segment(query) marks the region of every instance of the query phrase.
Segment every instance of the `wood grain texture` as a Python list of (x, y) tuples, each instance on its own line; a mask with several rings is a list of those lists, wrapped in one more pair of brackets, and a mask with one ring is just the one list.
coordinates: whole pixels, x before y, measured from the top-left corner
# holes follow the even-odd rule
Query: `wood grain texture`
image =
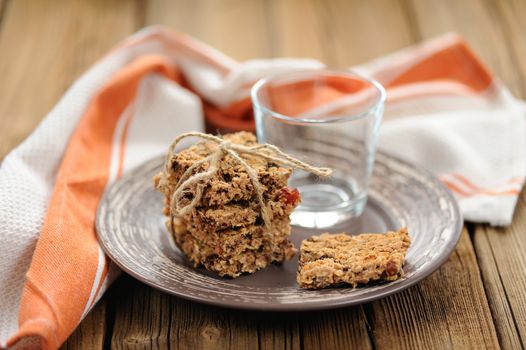
[(506, 349), (518, 349), (526, 347), (526, 291), (526, 258), (524, 253), (526, 249), (526, 241), (524, 237), (526, 229), (526, 187), (522, 192), (512, 225), (507, 228), (494, 228), (484, 225), (477, 225), (474, 234), (474, 243), (478, 256), (478, 261), (489, 301), (502, 347)]
[(361, 307), (346, 308), (327, 312), (285, 313), (230, 310), (191, 302), (162, 293), (145, 286), (127, 276), (123, 276), (112, 289), (112, 297), (109, 302), (115, 306), (115, 319), (111, 347), (115, 349), (159, 349), (171, 346), (177, 349), (317, 349), (325, 348), (336, 349), (372, 349), (366, 328), (354, 326), (366, 323), (365, 316)]
[(108, 314), (107, 307), (107, 295), (101, 299), (80, 324), (72, 335), (68, 339), (66, 343), (62, 345), (61, 349), (64, 350), (91, 349), (103, 349), (107, 335), (107, 324), (106, 322)]
[(300, 325), (303, 349), (373, 349), (373, 343), (370, 338), (367, 326), (367, 320), (363, 306), (352, 307), (334, 310), (300, 314)]
[(523, 98), (526, 98), (526, 60), (523, 59), (526, 57), (526, 23), (524, 19), (526, 16), (526, 2), (519, 0), (496, 1), (496, 8), (498, 16), (497, 24), (501, 26), (509, 43), (509, 53), (514, 63), (514, 67), (520, 79), (515, 80), (514, 92)]
[(112, 288), (112, 297), (109, 302), (114, 306), (114, 319), (113, 332), (111, 340), (111, 348), (116, 349), (162, 349), (168, 347), (168, 336), (170, 329), (170, 296), (152, 289), (139, 283), (127, 276), (123, 276)]
[(3, 20), (5, 17), (5, 12), (6, 14), (8, 0), (0, 0), (0, 34), (1, 36), (1, 31)]
[(139, 24), (135, 20), (136, 3), (131, 1), (105, 0), (90, 1), (46, 0), (37, 1), (25, 0), (8, 1), (1, 25), (0, 46), (0, 128), (1, 132), (0, 142), (0, 160), (10, 150), (27, 136), (57, 101), (71, 83), (85, 70), (121, 39), (133, 32)]
[(296, 0), (286, 1), (274, 0), (270, 2), (269, 11), (269, 35), (275, 55), (285, 57), (296, 57), (317, 59), (329, 65), (333, 64), (333, 58), (330, 51), (331, 47), (330, 42), (326, 40), (328, 35), (326, 23), (320, 15), (320, 11), (323, 3), (319, 1), (309, 0)]
[(256, 312), (224, 309), (195, 303), (172, 297), (170, 337), (170, 341), (176, 348), (189, 349), (299, 349), (301, 340), (297, 313)]
[(267, 8), (267, 2), (263, 0), (253, 0), (249, 1), (237, 0), (216, 1), (212, 0), (152, 0), (147, 2), (146, 13), (146, 24), (159, 24), (191, 35), (203, 41), (235, 59), (242, 60), (272, 56), (271, 42), (268, 35)]
[(326, 27), (327, 35), (325, 39), (331, 44), (327, 50), (331, 50), (337, 67), (344, 68), (363, 63), (369, 60), (405, 47), (415, 41), (414, 35), (408, 23), (405, 9), (401, 1), (393, 0), (357, 1), (336, 0), (338, 1), (325, 1), (320, 12)]
[(413, 34), (408, 25), (405, 10), (401, 2), (389, 0), (371, 1), (348, 1), (292, 0), (290, 1), (272, 1), (270, 7), (270, 30), (269, 34), (276, 55), (314, 58), (322, 61), (330, 67), (335, 68), (347, 68), (351, 66), (399, 49), (414, 42)]

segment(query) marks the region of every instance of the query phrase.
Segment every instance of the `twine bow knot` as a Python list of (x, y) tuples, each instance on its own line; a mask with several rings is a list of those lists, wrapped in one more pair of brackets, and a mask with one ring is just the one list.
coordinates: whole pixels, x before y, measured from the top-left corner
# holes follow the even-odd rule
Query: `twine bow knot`
[[(332, 173), (332, 169), (312, 166), (288, 155), (275, 146), (268, 144), (259, 144), (252, 146), (237, 144), (213, 135), (196, 132), (188, 132), (177, 137), (170, 146), (166, 157), (165, 166), (165, 173), (169, 174), (173, 172), (173, 163), (172, 156), (177, 145), (184, 139), (190, 137), (197, 137), (205, 140), (214, 142), (218, 145), (217, 150), (200, 160), (191, 165), (183, 174), (177, 184), (170, 203), (170, 213), (172, 217), (175, 215), (181, 216), (186, 214), (198, 205), (202, 197), (205, 186), (203, 183), (214, 177), (220, 168), (220, 163), (223, 158), (228, 155), (235, 160), (245, 169), (254, 188), (259, 202), (262, 217), (265, 227), (267, 233), (271, 233), (271, 222), (267, 207), (264, 202), (262, 186), (258, 179), (258, 173), (239, 155), (244, 154), (256, 156), (267, 160), (277, 164), (308, 171), (318, 176), (326, 177)], [(195, 183), (196, 190), (190, 203), (184, 206), (181, 205), (182, 200), (187, 192)], [(209, 164), (208, 169), (203, 172), (193, 174), (195, 170), (205, 163)]]
[(230, 149), (232, 144), (229, 140), (224, 140), (219, 144), (219, 148), (226, 154), (228, 153), (228, 149)]

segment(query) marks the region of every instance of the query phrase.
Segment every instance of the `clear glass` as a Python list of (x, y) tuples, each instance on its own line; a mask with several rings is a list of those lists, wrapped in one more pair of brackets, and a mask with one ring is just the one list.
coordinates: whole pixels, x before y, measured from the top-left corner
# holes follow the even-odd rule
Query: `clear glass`
[(260, 80), (254, 86), (251, 93), (255, 116), (258, 141), (276, 145), (287, 153), (314, 166), (333, 168), (333, 174), (328, 178), (321, 178), (300, 170), (295, 170), (289, 184), (299, 189), (302, 199), (300, 204), (291, 216), (292, 224), (310, 228), (322, 228), (332, 226), (362, 215), (367, 199), (367, 186), (373, 167), (379, 127), (382, 118), (385, 98), (385, 90), (379, 83), (351, 72), (322, 70), (305, 71), (284, 73)]

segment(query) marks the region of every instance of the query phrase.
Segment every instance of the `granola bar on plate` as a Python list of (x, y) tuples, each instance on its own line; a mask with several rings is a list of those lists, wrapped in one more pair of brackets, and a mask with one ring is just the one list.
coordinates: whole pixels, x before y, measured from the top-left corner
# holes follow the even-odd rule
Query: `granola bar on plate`
[[(189, 202), (193, 200), (197, 186), (203, 186), (202, 198), (195, 207), (183, 215), (171, 215), (170, 202), (178, 183), (187, 169), (217, 150), (218, 143), (204, 141), (171, 156), (171, 172), (164, 171), (155, 176), (154, 181), (156, 188), (164, 194), (164, 214), (168, 216), (167, 226), (173, 235), (178, 246), (196, 266), (202, 266), (223, 276), (236, 277), (244, 273), (252, 273), (274, 262), (279, 263), (292, 258), (297, 250), (288, 239), (290, 232), (290, 214), (300, 201), (299, 191), (287, 187), (288, 180), (292, 172), (290, 168), (280, 166), (260, 157), (248, 154), (240, 154), (241, 158), (256, 172), (266, 208), (269, 215), (271, 232), (266, 232), (261, 212), (261, 206), (258, 200), (254, 186), (245, 167), (229, 155), (225, 155), (219, 164), (219, 170), (204, 183), (200, 183), (186, 190), (183, 198)], [(255, 136), (248, 132), (239, 132), (234, 134), (224, 135), (223, 139), (232, 143), (250, 146), (257, 145)], [(193, 171), (199, 173), (206, 171), (210, 164), (205, 163)]]
[(393, 281), (403, 276), (403, 267), (407, 250), (410, 245), (410, 238), (405, 227), (396, 232), (389, 232), (381, 234), (367, 233), (351, 236), (344, 233), (336, 234), (325, 233), (303, 241), (300, 250), (300, 254), (297, 281), (301, 288), (316, 289), (345, 284), (355, 287), (359, 285), (379, 280)]

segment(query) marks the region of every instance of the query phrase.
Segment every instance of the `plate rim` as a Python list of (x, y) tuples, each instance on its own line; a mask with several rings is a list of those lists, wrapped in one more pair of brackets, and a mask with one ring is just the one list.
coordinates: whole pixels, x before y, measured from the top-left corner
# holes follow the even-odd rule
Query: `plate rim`
[[(413, 277), (373, 294), (365, 294), (356, 297), (314, 302), (315, 303), (303, 302), (286, 304), (270, 303), (235, 303), (231, 302), (227, 303), (221, 300), (211, 299), (189, 294), (166, 287), (147, 278), (120, 261), (106, 245), (100, 234), (102, 222), (101, 210), (105, 210), (103, 206), (108, 200), (110, 189), (130, 177), (136, 172), (152, 163), (158, 162), (162, 165), (162, 159), (161, 155), (150, 158), (129, 170), (107, 188), (99, 202), (96, 213), (95, 226), (97, 239), (103, 251), (120, 269), (140, 282), (163, 292), (188, 300), (214, 306), (231, 309), (271, 312), (309, 311), (333, 309), (358, 305), (381, 299), (390, 295), (396, 294), (414, 285), (428, 277), (442, 266), (449, 258), (458, 244), (462, 235), (464, 220), (458, 203), (451, 191), (433, 174), (423, 167), (400, 158), (385, 151), (377, 150), (376, 154), (414, 169), (435, 183), (444, 193), (458, 219), (454, 224), (452, 238), (445, 246), (444, 253)], [(376, 158), (374, 164), (376, 165)]]

